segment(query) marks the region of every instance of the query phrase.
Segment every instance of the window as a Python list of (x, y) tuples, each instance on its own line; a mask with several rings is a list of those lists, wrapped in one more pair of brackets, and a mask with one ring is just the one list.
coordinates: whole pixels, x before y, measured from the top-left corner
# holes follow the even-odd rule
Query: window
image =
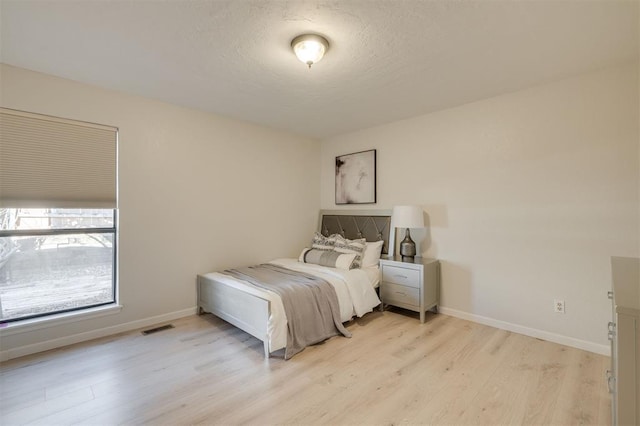
[(0, 107), (0, 323), (4, 323), (115, 303), (116, 299), (117, 156), (118, 129), (114, 127), (15, 110)]
[(114, 209), (38, 209), (22, 208), (18, 209), (0, 208), (0, 322), (7, 322), (115, 303), (116, 218)]

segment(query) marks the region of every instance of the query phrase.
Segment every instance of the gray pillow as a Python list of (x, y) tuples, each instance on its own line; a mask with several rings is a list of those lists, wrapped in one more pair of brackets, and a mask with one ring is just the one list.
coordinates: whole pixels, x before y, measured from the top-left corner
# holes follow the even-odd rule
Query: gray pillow
[(355, 258), (357, 254), (351, 253), (344, 254), (331, 250), (312, 249), (304, 248), (299, 258), (299, 262), (308, 263), (339, 269), (347, 270), (351, 269)]
[(361, 239), (350, 240), (345, 238), (340, 235), (335, 235), (334, 251), (341, 253), (355, 254), (356, 256), (353, 263), (353, 268), (361, 268), (361, 265), (366, 243), (366, 239), (363, 238)]

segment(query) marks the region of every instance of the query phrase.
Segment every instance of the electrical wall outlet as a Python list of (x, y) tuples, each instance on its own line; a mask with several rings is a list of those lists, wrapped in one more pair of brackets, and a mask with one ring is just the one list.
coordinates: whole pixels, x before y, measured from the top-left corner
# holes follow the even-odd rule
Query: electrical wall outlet
[(554, 312), (557, 313), (565, 313), (565, 304), (564, 300), (560, 300), (556, 299), (554, 301)]

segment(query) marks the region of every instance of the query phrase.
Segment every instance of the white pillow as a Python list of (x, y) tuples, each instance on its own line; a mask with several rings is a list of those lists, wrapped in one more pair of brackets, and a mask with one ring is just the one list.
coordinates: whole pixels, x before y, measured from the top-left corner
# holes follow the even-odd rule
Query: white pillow
[(366, 242), (366, 244), (362, 262), (362, 268), (373, 267), (378, 266), (379, 261), (384, 241), (380, 241), (372, 242)]
[(306, 248), (300, 253), (299, 262), (315, 264), (338, 269), (350, 270), (356, 256), (356, 253), (346, 254), (342, 254), (332, 250), (311, 249)]

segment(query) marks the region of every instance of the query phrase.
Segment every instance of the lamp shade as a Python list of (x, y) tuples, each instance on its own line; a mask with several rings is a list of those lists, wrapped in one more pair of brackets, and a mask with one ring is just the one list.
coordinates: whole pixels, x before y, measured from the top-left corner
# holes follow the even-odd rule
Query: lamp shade
[(420, 206), (410, 205), (406, 205), (402, 206), (394, 206), (392, 216), (393, 226), (399, 228), (424, 228), (424, 222), (423, 211)]

